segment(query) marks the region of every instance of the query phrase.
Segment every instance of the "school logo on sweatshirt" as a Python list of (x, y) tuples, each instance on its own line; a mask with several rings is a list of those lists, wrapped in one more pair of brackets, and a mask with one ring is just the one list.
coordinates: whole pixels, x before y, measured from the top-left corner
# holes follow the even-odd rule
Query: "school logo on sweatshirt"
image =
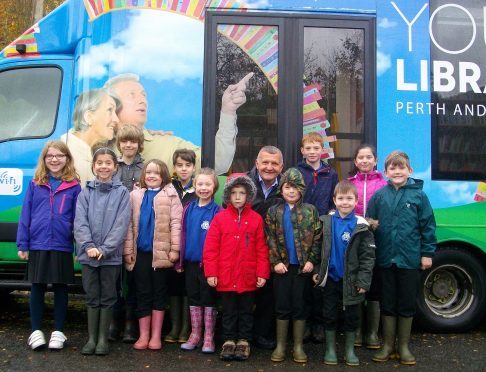
[(344, 242), (349, 242), (351, 237), (351, 236), (350, 232), (347, 232), (347, 231), (343, 233), (341, 238), (342, 238), (343, 243)]
[(201, 229), (206, 230), (208, 230), (210, 225), (210, 221), (206, 220), (202, 222), (201, 225)]

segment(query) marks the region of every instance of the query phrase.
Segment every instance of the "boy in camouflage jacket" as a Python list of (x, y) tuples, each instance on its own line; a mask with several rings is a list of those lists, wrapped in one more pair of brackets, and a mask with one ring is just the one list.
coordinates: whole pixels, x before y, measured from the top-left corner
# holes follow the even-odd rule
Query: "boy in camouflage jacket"
[(277, 346), (271, 357), (272, 362), (284, 361), (289, 320), (293, 319), (293, 333), (294, 341), (293, 358), (295, 362), (305, 363), (308, 359), (302, 348), (306, 320), (309, 311), (306, 298), (310, 290), (310, 276), (316, 264), (320, 261), (320, 240), (322, 229), (317, 209), (312, 205), (301, 202), (305, 189), (305, 185), (302, 174), (295, 168), (291, 168), (281, 177), (280, 192), (286, 202), (272, 207), (267, 212), (265, 228), (274, 285), (277, 337)]

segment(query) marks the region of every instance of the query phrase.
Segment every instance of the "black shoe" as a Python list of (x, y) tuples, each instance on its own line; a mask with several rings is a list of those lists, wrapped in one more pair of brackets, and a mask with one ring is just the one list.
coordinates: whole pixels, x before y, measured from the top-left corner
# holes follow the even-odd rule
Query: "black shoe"
[(256, 347), (263, 349), (270, 350), (274, 350), (276, 346), (276, 342), (275, 339), (272, 339), (261, 336), (256, 336), (254, 342), (253, 342)]
[(220, 354), (220, 359), (225, 361), (229, 361), (234, 359), (236, 346), (235, 342), (230, 340), (225, 342), (222, 347), (222, 350)]

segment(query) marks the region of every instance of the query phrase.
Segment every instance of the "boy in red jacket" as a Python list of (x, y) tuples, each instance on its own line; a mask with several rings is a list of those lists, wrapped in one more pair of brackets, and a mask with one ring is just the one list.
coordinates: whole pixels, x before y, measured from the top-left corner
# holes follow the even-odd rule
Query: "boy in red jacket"
[(250, 354), (249, 342), (252, 334), (254, 293), (256, 289), (264, 286), (270, 274), (268, 251), (264, 234), (264, 224), (260, 215), (251, 209), (250, 204), (256, 194), (256, 188), (252, 180), (247, 175), (235, 175), (229, 177), (224, 189), (223, 200), (228, 207), (216, 215), (212, 221), (206, 237), (203, 253), (203, 263), (205, 275), (210, 286), (215, 287), (221, 296), (223, 311), (223, 317), (222, 321), (224, 342), (220, 356), (221, 360), (247, 360)]

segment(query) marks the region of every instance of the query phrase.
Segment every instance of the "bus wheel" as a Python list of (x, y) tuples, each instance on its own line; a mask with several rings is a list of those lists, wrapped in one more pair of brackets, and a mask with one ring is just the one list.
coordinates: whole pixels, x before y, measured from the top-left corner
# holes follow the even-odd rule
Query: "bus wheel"
[(445, 247), (437, 252), (433, 259), (433, 264), (432, 268), (422, 273), (420, 294), (418, 299), (417, 320), (423, 328), (432, 332), (464, 332), (473, 328), (482, 320), (486, 310), (486, 271), (480, 259), (468, 251), (453, 247)]

